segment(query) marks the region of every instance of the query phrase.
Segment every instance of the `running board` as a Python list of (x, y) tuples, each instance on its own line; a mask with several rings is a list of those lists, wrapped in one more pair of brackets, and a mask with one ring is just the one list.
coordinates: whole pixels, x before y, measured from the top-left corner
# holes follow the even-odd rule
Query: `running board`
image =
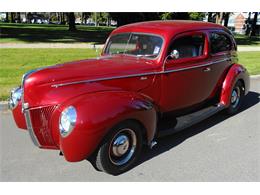
[(226, 107), (222, 104), (217, 104), (219, 105), (207, 107), (196, 112), (188, 114), (188, 115), (181, 116), (176, 118), (176, 121), (172, 124), (174, 124), (173, 127), (163, 128), (158, 128), (158, 133), (157, 137), (161, 137), (169, 135), (180, 131), (189, 127), (206, 119), (210, 117), (220, 111), (224, 109)]

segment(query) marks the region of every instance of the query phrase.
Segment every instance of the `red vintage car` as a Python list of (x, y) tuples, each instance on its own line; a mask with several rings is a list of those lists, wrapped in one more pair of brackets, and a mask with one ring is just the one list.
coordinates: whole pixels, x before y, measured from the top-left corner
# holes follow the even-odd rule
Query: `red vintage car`
[(26, 73), (23, 77), (21, 86), (12, 91), (9, 104), (12, 110), (14, 119), (19, 128), (28, 130), (34, 144), (40, 148), (60, 150), (67, 161), (74, 162), (89, 159), (96, 168), (110, 174), (117, 175), (130, 169), (140, 156), (143, 145), (154, 146), (158, 137), (175, 133), (203, 120), (224, 109), (230, 114), (238, 112), (244, 95), (248, 94), (249, 86), (249, 78), (247, 70), (238, 63), (236, 44), (232, 35), (225, 27), (211, 23), (188, 21), (151, 21), (126, 25), (114, 30), (109, 37), (99, 58), (72, 62), (39, 69)]

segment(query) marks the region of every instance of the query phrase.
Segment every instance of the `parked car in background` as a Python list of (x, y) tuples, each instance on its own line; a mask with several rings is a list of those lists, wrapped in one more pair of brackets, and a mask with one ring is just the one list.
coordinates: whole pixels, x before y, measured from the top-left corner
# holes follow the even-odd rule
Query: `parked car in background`
[(147, 145), (152, 148), (159, 137), (173, 134), (209, 117), (224, 109), (229, 114), (234, 114), (238, 112), (244, 96), (249, 92), (249, 78), (247, 70), (238, 63), (236, 44), (232, 35), (225, 27), (211, 23), (188, 21), (153, 21), (126, 25), (116, 29), (110, 35), (105, 45), (100, 58), (77, 61), (29, 71), (23, 77), (21, 86), (11, 91), (10, 104), (16, 124), (19, 128), (28, 130), (34, 144), (39, 148), (60, 150), (67, 161), (75, 162), (87, 159), (98, 169), (114, 175), (120, 174), (130, 169), (137, 161), (142, 153), (143, 146)]

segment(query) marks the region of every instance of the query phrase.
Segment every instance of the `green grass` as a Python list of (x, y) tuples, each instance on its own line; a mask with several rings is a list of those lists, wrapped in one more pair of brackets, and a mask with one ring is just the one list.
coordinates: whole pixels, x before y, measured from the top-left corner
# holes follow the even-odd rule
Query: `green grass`
[[(0, 100), (5, 100), (8, 98), (10, 90), (14, 87), (20, 85), (22, 75), (28, 71), (36, 68), (66, 62), (83, 59), (89, 58), (98, 56), (94, 50), (90, 49), (0, 49)], [(243, 64), (253, 76), (255, 74), (260, 74), (260, 62), (259, 58), (260, 56), (260, 52), (239, 52), (239, 63)]]
[(258, 51), (251, 51), (249, 52), (238, 52), (239, 60), (239, 64), (240, 64), (244, 65), (247, 69), (249, 71), (250, 75), (256, 75), (260, 74), (260, 52)]
[(0, 100), (6, 100), (9, 95), (10, 90), (14, 87), (20, 85), (21, 81), (22, 75), (28, 71), (36, 68), (51, 65), (72, 61), (94, 57), (98, 56), (97, 55), (96, 51), (92, 49), (0, 49)]
[(235, 37), (236, 42), (238, 46), (260, 46), (260, 38), (259, 36), (251, 37), (251, 38), (247, 36), (238, 34), (237, 34), (233, 37)]
[(98, 44), (104, 43), (106, 39), (110, 33), (114, 28), (110, 27), (95, 27), (91, 26), (77, 25), (77, 31), (68, 31), (68, 25), (42, 24), (18, 24), (4, 23), (0, 23), (0, 43), (100, 43)]

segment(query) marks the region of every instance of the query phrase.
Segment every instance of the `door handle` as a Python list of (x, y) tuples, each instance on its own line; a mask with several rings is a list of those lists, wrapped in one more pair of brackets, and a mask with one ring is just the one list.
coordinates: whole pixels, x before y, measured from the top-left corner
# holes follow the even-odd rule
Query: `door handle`
[(210, 72), (211, 70), (211, 68), (209, 67), (207, 67), (203, 69), (203, 72)]

